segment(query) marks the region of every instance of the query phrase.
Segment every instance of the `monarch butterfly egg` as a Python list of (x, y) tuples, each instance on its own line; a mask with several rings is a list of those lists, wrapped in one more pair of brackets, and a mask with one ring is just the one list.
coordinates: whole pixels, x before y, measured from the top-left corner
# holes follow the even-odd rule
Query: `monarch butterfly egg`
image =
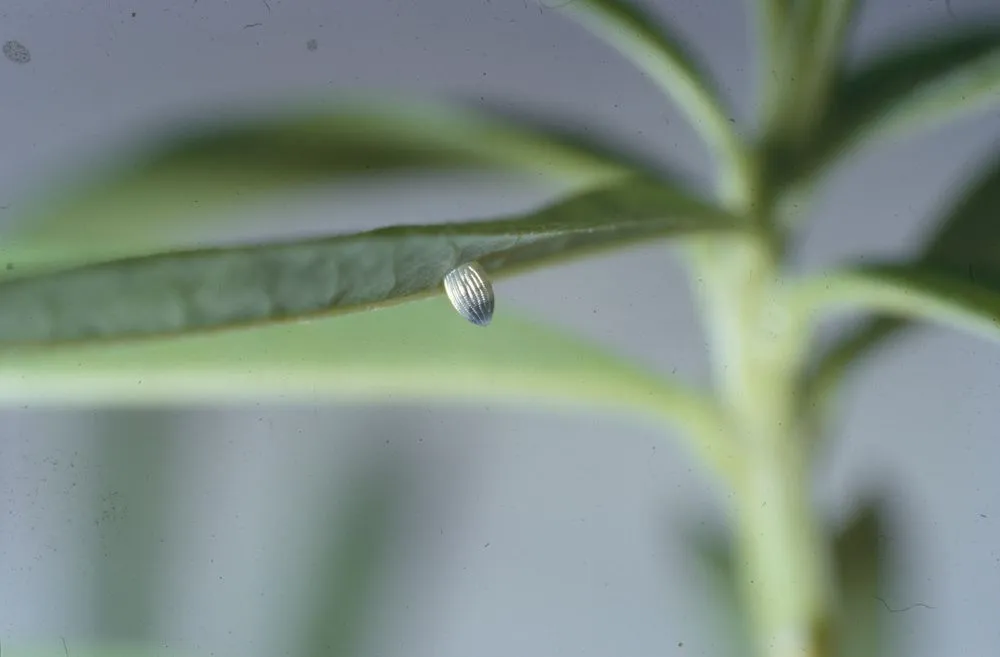
[(450, 271), (444, 278), (444, 285), (446, 293), (451, 303), (458, 313), (470, 322), (479, 326), (485, 326), (490, 323), (494, 311), (495, 301), (493, 289), (485, 271), (477, 262), (469, 262), (461, 265)]

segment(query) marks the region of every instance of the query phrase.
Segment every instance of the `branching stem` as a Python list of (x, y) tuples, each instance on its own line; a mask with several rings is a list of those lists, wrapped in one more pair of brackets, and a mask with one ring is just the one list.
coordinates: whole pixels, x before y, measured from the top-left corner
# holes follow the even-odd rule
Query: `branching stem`
[(787, 305), (787, 295), (782, 294), (781, 256), (770, 234), (776, 224), (760, 214), (770, 212), (759, 200), (751, 180), (742, 185), (728, 185), (743, 192), (731, 197), (732, 203), (746, 202), (745, 212), (753, 215), (760, 234), (695, 244), (692, 251), (711, 348), (716, 385), (742, 466), (734, 489), (739, 584), (756, 631), (758, 654), (762, 657), (828, 657), (832, 654), (833, 588), (829, 549), (813, 506), (810, 477), (808, 427), (800, 421), (797, 393), (809, 329)]

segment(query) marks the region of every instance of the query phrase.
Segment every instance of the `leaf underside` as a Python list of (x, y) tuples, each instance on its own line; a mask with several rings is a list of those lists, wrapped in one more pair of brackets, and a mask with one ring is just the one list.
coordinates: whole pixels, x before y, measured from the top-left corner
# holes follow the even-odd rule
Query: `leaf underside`
[[(859, 132), (876, 127), (880, 120), (890, 119), (903, 121), (918, 120), (917, 113), (932, 113), (947, 109), (942, 103), (947, 103), (955, 113), (971, 106), (977, 91), (987, 96), (985, 100), (997, 102), (995, 93), (1000, 91), (1000, 25), (979, 25), (969, 30), (938, 36), (921, 36), (876, 57), (854, 70), (844, 71), (836, 82), (831, 104), (830, 119), (825, 125), (820, 154), (825, 155), (842, 148)], [(952, 95), (961, 82), (965, 98)]]
[(892, 316), (870, 319), (836, 343), (816, 362), (809, 384), (811, 403), (823, 403), (817, 398), (827, 395), (851, 366), (905, 330), (915, 325), (913, 321), (922, 319), (960, 328), (987, 339), (1000, 340), (1000, 156), (996, 156), (950, 209), (939, 227), (929, 238), (919, 257), (908, 263), (863, 266), (832, 274), (836, 282), (829, 290), (816, 286), (815, 302), (866, 307)]
[[(0, 401), (6, 404), (125, 405), (152, 403), (215, 404), (266, 397), (285, 401), (370, 400), (507, 400), (569, 404), (589, 403), (601, 409), (630, 409), (666, 422), (686, 421), (694, 438), (714, 431), (714, 409), (697, 394), (631, 364), (599, 346), (560, 331), (518, 318), (515, 312), (499, 313), (487, 331), (467, 323), (451, 311), (447, 300), (441, 297), (405, 304), (375, 312), (293, 324), (277, 324), (256, 329), (181, 336), (175, 339), (61, 347), (23, 348), (7, 351), (0, 361)], [(699, 445), (721, 459), (719, 443)]]
[(739, 223), (706, 203), (662, 183), (637, 178), (582, 194), (520, 217), (494, 221), (386, 228), (364, 233), (288, 243), (171, 253), (109, 262), (0, 281), (0, 346), (116, 339), (172, 334), (291, 320), (366, 309), (440, 293), (443, 276), (460, 263), (476, 260), (493, 276), (507, 275), (547, 262), (643, 240), (712, 231), (733, 231)]
[[(390, 547), (400, 539), (399, 518), (413, 493), (412, 470), (398, 457), (375, 457), (374, 463), (362, 465), (348, 488), (346, 508), (335, 514), (328, 511), (331, 505), (323, 498), (316, 499), (311, 511), (320, 517), (316, 539), (325, 547), (319, 551), (312, 569), (304, 608), (309, 610), (294, 634), (298, 639), (290, 653), (298, 657), (351, 657), (361, 653), (377, 624), (373, 619), (377, 607), (379, 588), (386, 571), (393, 565)], [(339, 486), (332, 486), (328, 494), (342, 493)]]

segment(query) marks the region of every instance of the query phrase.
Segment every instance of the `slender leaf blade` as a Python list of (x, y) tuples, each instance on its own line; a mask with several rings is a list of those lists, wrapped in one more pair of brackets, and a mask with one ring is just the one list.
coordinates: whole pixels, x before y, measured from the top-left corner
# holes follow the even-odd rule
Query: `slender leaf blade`
[(840, 612), (837, 625), (838, 655), (845, 657), (885, 657), (898, 653), (896, 639), (886, 621), (880, 600), (884, 599), (886, 587), (891, 576), (892, 558), (884, 540), (889, 519), (884, 503), (867, 502), (860, 505), (853, 516), (834, 539), (835, 561), (839, 592)]
[(965, 193), (955, 202), (913, 263), (883, 266), (874, 265), (837, 272), (808, 283), (798, 294), (802, 304), (816, 310), (828, 303), (841, 307), (858, 307), (891, 315), (870, 319), (836, 343), (817, 360), (806, 383), (807, 393), (804, 398), (810, 406), (823, 410), (829, 397), (852, 366), (912, 325), (914, 319), (924, 319), (964, 328), (990, 340), (997, 335), (993, 320), (1000, 288), (1000, 200), (1000, 156), (996, 156), (969, 185)]
[(804, 0), (794, 4), (792, 13), (790, 37), (794, 42), (790, 55), (793, 69), (788, 85), (792, 129), (807, 133), (824, 120), (827, 110), (830, 90), (842, 59), (844, 42), (848, 35), (857, 11), (857, 0)]
[(396, 401), (444, 399), (475, 402), (587, 405), (597, 409), (633, 411), (685, 429), (706, 461), (729, 473), (735, 466), (734, 456), (715, 403), (683, 386), (631, 364), (588, 341), (520, 319), (514, 311), (499, 312), (487, 331), (470, 325), (453, 313), (446, 299), (438, 297), (368, 313), (295, 324), (278, 324), (255, 329), (184, 336), (169, 340), (7, 350), (0, 361), (0, 403), (68, 406), (167, 404), (213, 404), (268, 399), (284, 401)]
[(503, 276), (548, 262), (638, 241), (699, 233), (738, 230), (741, 222), (680, 189), (644, 179), (632, 179), (563, 200), (522, 216), (494, 221), (418, 226), (401, 226), (322, 239), (160, 254), (95, 264), (0, 281), (0, 346), (120, 339), (168, 335), (292, 320), (362, 310), (441, 293), (444, 274), (464, 262), (478, 260), (491, 276)]
[(912, 324), (906, 320), (895, 317), (880, 317), (864, 321), (857, 327), (838, 339), (817, 358), (803, 378), (801, 396), (805, 413), (805, 420), (810, 426), (808, 433), (819, 443), (825, 432), (838, 391), (846, 377), (857, 365), (891, 343), (892, 339)]
[(846, 374), (893, 338), (915, 325), (913, 320), (922, 320), (961, 330), (987, 340), (1000, 341), (1000, 289), (988, 287), (949, 273), (920, 265), (888, 264), (846, 269), (814, 281), (801, 290), (803, 305), (822, 308), (826, 312), (838, 309), (852, 311), (863, 310), (877, 315), (835, 343), (818, 359), (804, 382), (803, 405), (815, 425), (822, 422)]
[(622, 0), (576, 0), (564, 5), (566, 13), (617, 50), (648, 75), (671, 98), (675, 101), (691, 123), (702, 135), (716, 154), (725, 162), (742, 166), (743, 150), (738, 136), (729, 119), (731, 112), (727, 110), (710, 75), (697, 61), (673, 30), (633, 4)]
[(136, 254), (172, 244), (178, 233), (195, 230), (218, 215), (217, 210), (239, 206), (265, 194), (347, 179), (410, 171), (445, 172), (460, 170), (508, 171), (542, 175), (552, 180), (591, 185), (638, 173), (655, 177), (663, 172), (659, 168), (591, 136), (569, 130), (537, 116), (512, 110), (478, 111), (460, 106), (411, 103), (344, 102), (339, 104), (321, 103), (235, 119), (228, 116), (166, 130), (130, 153), (118, 152), (114, 162), (62, 194), (52, 194), (50, 182), (39, 200), (4, 238), (2, 257), (21, 266), (90, 261)]
[(861, 308), (868, 311), (910, 319), (914, 318), (959, 328), (986, 339), (1000, 340), (1000, 291), (949, 274), (918, 266), (890, 265), (872, 265), (840, 271), (812, 282), (803, 292), (809, 299), (808, 304), (822, 305), (827, 312), (839, 308), (854, 309)]
[(783, 155), (780, 169), (787, 182), (799, 181), (812, 176), (854, 147), (875, 136), (895, 134), (906, 129), (954, 118), (1000, 101), (1000, 24), (992, 22), (942, 34), (939, 30), (898, 43), (855, 67), (841, 69), (834, 81), (829, 98), (830, 104), (825, 119), (803, 153)]
[(946, 215), (945, 219), (931, 236), (925, 248), (921, 261), (929, 266), (963, 277), (967, 277), (991, 288), (1000, 290), (1000, 152), (998, 152), (978, 176), (973, 179), (966, 192)]
[(747, 0), (746, 4), (751, 5), (756, 16), (759, 54), (758, 76), (761, 99), (761, 120), (767, 133), (773, 131), (781, 117), (781, 108), (792, 63), (789, 56), (791, 44), (791, 37), (789, 33), (792, 4), (791, 0)]
[(320, 501), (312, 511), (329, 517), (318, 524), (318, 533), (323, 546), (308, 589), (309, 611), (297, 634), (300, 638), (292, 654), (298, 657), (352, 657), (361, 653), (367, 633), (375, 627), (372, 607), (387, 566), (389, 549), (398, 533), (399, 516), (410, 491), (406, 467), (395, 459), (376, 459), (374, 464), (364, 466), (351, 483), (347, 508), (336, 514), (325, 512), (328, 502)]
[(709, 605), (706, 624), (717, 644), (722, 644), (722, 648), (716, 647), (714, 654), (724, 657), (748, 657), (753, 653), (754, 637), (749, 616), (746, 612), (744, 595), (737, 566), (737, 556), (731, 536), (717, 529), (706, 528), (703, 523), (688, 522), (676, 534), (681, 538), (683, 550), (682, 555), (689, 571), (697, 577), (696, 587)]

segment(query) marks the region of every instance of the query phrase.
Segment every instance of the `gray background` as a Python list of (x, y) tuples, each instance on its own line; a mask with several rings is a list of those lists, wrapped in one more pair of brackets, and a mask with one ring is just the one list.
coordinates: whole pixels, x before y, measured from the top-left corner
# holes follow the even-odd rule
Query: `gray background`
[[(316, 502), (339, 504), (349, 478), (367, 458), (391, 453), (406, 457), (418, 474), (377, 604), (381, 628), (369, 638), (365, 654), (449, 657), (508, 655), (718, 655), (727, 648), (722, 634), (712, 631), (707, 595), (681, 555), (678, 522), (718, 522), (722, 501), (674, 436), (628, 418), (544, 413), (480, 405), (281, 408), (268, 405), (181, 413), (4, 411), (0, 433), (0, 642), (52, 645), (149, 632), (165, 645), (214, 655), (285, 654), (312, 545), (308, 534), (323, 522)], [(31, 63), (0, 62), (0, 220), (15, 215), (27, 191), (56, 171), (154, 124), (223, 105), (274, 101), (320, 90), (391, 90), (526, 102), (606, 127), (627, 143), (704, 175), (708, 160), (690, 129), (639, 73), (583, 30), (533, 0), (143, 0), (8, 0), (0, 5), (0, 40), (17, 39), (31, 51)], [(872, 484), (888, 490), (903, 526), (884, 538), (906, 553), (903, 577), (885, 599), (894, 610), (925, 603), (889, 618), (910, 655), (1000, 655), (1000, 486), (994, 477), (1000, 460), (1000, 349), (941, 330), (923, 330), (883, 353), (853, 380), (834, 450), (824, 466), (820, 496), (833, 517)], [(906, 253), (976, 161), (998, 148), (1000, 110), (913, 139), (872, 149), (835, 175), (821, 197), (797, 264), (811, 269), (850, 255)], [(497, 286), (500, 302), (568, 327), (665, 371), (704, 381), (706, 372), (699, 327), (678, 265), (658, 247), (636, 249), (531, 274)], [(479, 180), (432, 187), (405, 186), (377, 196), (359, 193), (262, 204), (252, 210), (262, 233), (490, 216), (538, 202), (546, 192)], [(737, 0), (660, 0), (655, 6), (697, 45), (744, 119), (750, 115), (754, 75), (744, 3)], [(873, 1), (854, 45), (857, 52), (914, 28), (1000, 13), (994, 0)], [(96, 581), (110, 572), (124, 604), (111, 615), (96, 612)], [(146, 581), (158, 586), (152, 603), (131, 598), (131, 586)], [(165, 504), (167, 526), (148, 530), (156, 504)], [(125, 431), (147, 439), (100, 438)]]

